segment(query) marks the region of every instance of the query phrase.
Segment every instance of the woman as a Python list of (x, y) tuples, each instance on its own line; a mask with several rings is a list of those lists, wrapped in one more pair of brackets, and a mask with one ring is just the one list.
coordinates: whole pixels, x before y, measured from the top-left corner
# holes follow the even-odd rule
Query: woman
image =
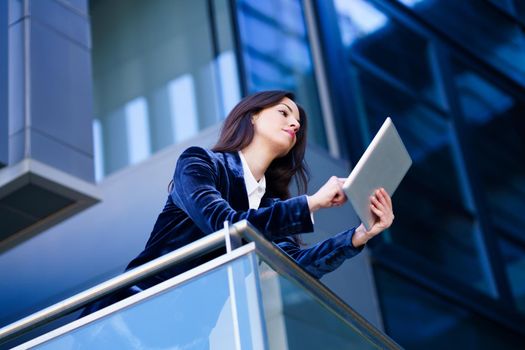
[[(308, 249), (301, 249), (294, 235), (313, 231), (313, 214), (318, 210), (342, 205), (347, 200), (341, 188), (344, 180), (333, 176), (313, 195), (290, 196), (289, 187), (291, 181), (295, 176), (300, 194), (306, 192), (307, 176), (304, 159), (306, 144), (307, 118), (305, 112), (294, 100), (294, 94), (283, 91), (265, 91), (246, 97), (231, 111), (225, 121), (217, 144), (210, 150), (197, 147), (192, 147), (183, 152), (177, 163), (167, 202), (159, 216), (143, 252), (128, 265), (128, 269), (138, 266), (205, 236), (222, 228), (225, 221), (232, 223), (246, 219), (268, 239), (274, 242), (316, 278), (335, 269), (346, 259), (358, 253), (368, 240), (390, 226), (393, 220), (392, 203), (387, 193), (381, 188), (371, 199), (370, 208), (376, 216), (376, 221), (368, 232), (363, 225), (343, 232)], [(197, 265), (211, 257), (207, 256), (191, 263), (180, 265), (138, 285), (143, 289)]]
[[(370, 230), (366, 231), (363, 225), (340, 233), (310, 248), (301, 249), (295, 234), (313, 232), (313, 214), (320, 209), (340, 206), (347, 201), (342, 189), (343, 179), (332, 177), (314, 194), (291, 197), (289, 187), (291, 180), (295, 177), (300, 193), (306, 193), (307, 179), (304, 158), (306, 143), (307, 120), (306, 113), (294, 100), (294, 94), (283, 91), (264, 91), (247, 97), (237, 104), (225, 120), (218, 142), (211, 151), (193, 146), (183, 152), (178, 160), (166, 204), (158, 217), (145, 248), (128, 266), (128, 270), (179, 248), (189, 243), (223, 228), (225, 220), (231, 223), (246, 219), (266, 237), (278, 246), (314, 277), (319, 278), (341, 265), (344, 261), (360, 252), (367, 241), (391, 225), (393, 220), (392, 203), (388, 194), (381, 188), (371, 198), (371, 209), (377, 218)], [(219, 255), (213, 253), (176, 266), (87, 306), (82, 313), (82, 317), (104, 307), (172, 277)]]

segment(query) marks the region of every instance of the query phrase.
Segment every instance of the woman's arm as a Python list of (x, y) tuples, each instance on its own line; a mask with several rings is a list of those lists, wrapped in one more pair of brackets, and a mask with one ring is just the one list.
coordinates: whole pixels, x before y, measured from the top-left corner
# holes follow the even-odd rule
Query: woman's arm
[[(270, 240), (294, 234), (313, 231), (313, 225), (311, 220), (307, 197), (303, 196), (296, 197), (286, 200), (274, 202), (271, 206), (255, 210), (239, 211), (234, 210), (222, 196), (218, 188), (219, 180), (219, 171), (211, 156), (206, 150), (196, 147), (191, 147), (182, 154), (177, 163), (174, 178), (174, 184), (171, 197), (175, 204), (187, 214), (203, 233), (209, 234), (223, 228), (225, 220), (232, 223), (246, 219)], [(230, 191), (238, 191), (241, 189), (230, 189)]]
[(312, 274), (315, 278), (320, 278), (325, 274), (334, 270), (340, 266), (344, 261), (358, 254), (369, 240), (391, 226), (394, 219), (393, 208), (391, 198), (385, 190), (382, 188), (376, 190), (370, 199), (371, 202), (370, 207), (374, 215), (374, 222), (371, 228), (367, 231), (363, 224), (356, 228), (341, 233), (317, 244), (311, 248), (302, 249), (292, 240), (288, 238), (277, 241), (276, 244), (306, 270)]
[(317, 244), (311, 248), (301, 249), (292, 239), (287, 238), (276, 241), (276, 245), (280, 248), (298, 263), (303, 268), (316, 278), (320, 278), (325, 274), (333, 271), (339, 267), (344, 261), (356, 255), (363, 250), (364, 246), (356, 247), (352, 244), (352, 238), (355, 232), (355, 228), (342, 232)]

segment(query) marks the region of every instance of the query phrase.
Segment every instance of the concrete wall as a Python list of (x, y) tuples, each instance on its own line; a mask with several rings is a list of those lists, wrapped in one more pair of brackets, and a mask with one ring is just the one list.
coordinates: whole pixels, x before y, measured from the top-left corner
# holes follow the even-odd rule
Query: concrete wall
[(9, 40), (8, 57), (9, 76), (8, 93), (9, 118), (8, 132), (9, 164), (15, 164), (26, 158), (34, 159), (82, 179), (92, 181), (94, 177), (92, 143), (92, 114), (91, 44), (87, 6), (87, 0), (60, 1), (56, 0), (8, 0), (8, 36)]

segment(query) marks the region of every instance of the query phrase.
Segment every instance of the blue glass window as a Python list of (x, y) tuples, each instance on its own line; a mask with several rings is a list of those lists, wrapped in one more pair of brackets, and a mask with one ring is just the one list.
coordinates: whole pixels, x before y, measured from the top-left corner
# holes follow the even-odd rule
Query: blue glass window
[(386, 117), (391, 116), (414, 162), (410, 170), (393, 197), (396, 221), (385, 238), (403, 251), (410, 251), (431, 268), (456, 279), (457, 281), (492, 295), (495, 294), (491, 276), (486, 267), (485, 253), (480, 241), (480, 229), (474, 210), (470, 204), (463, 185), (464, 180), (455, 132), (449, 120), (432, 108), (415, 100), (376, 77), (364, 71), (358, 73), (363, 103), (370, 135), (374, 135)]
[(309, 140), (327, 149), (326, 135), (322, 117), (308, 37), (301, 2), (297, 0), (274, 0), (270, 1), (238, 0), (237, 4), (240, 36), (245, 68), (246, 80), (249, 93), (263, 90), (280, 89), (293, 91), (296, 95), (300, 104), (304, 107), (309, 117), (309, 128), (308, 132)]
[(521, 349), (523, 345), (523, 337), (468, 310), (456, 305), (413, 282), (378, 266), (374, 270), (386, 333), (406, 349), (444, 349), (448, 348), (459, 349)]
[(369, 1), (361, 0), (348, 1), (344, 0), (335, 0), (334, 4), (336, 8), (339, 20), (339, 27), (343, 44), (346, 48), (350, 58), (362, 65), (367, 65), (376, 70), (384, 76), (395, 80), (411, 89), (414, 93), (418, 94), (439, 106), (445, 106), (443, 94), (435, 74), (430, 46), (427, 40), (416, 32), (410, 30), (393, 19), (389, 18)]
[[(487, 1), (434, 1), (426, 0), (414, 3), (411, 7), (423, 20), (427, 21), (439, 30), (443, 31), (453, 40), (475, 52), (480, 58), (486, 60), (500, 69), (510, 77), (525, 84), (525, 39), (523, 31), (513, 20), (503, 14)], [(515, 3), (523, 3), (523, 1), (516, 1)], [(519, 11), (523, 10), (522, 4)]]
[(501, 250), (505, 260), (510, 285), (515, 296), (518, 307), (525, 311), (523, 300), (525, 293), (519, 281), (525, 279), (525, 270), (519, 268), (525, 260), (525, 250), (519, 248), (519, 243), (513, 246), (512, 241), (525, 243), (525, 234), (523, 230), (525, 223), (525, 163), (519, 160), (525, 159), (525, 143), (522, 138), (525, 133), (525, 123), (523, 119), (524, 104), (479, 74), (458, 61), (454, 60), (454, 79), (460, 104), (469, 134), (468, 145), (472, 150), (470, 155), (476, 174), (480, 181), (480, 186), (475, 190), (480, 191), (488, 210), (489, 220), (493, 232), (499, 232), (502, 238)]
[(509, 280), (511, 289), (517, 309), (525, 313), (525, 243), (522, 241), (507, 239), (502, 236), (499, 239), (501, 249), (505, 264), (507, 276)]
[(525, 234), (522, 229), (525, 225), (525, 218), (522, 213), (525, 212), (525, 163), (519, 160), (525, 159), (525, 143), (522, 138), (525, 133), (525, 123), (523, 118), (524, 104), (499, 88), (482, 76), (455, 60), (455, 81), (462, 111), (465, 116), (470, 137), (470, 146), (474, 149), (471, 153), (477, 174), (481, 180), (481, 189), (490, 211), (492, 224), (498, 229), (520, 237), (525, 241)]

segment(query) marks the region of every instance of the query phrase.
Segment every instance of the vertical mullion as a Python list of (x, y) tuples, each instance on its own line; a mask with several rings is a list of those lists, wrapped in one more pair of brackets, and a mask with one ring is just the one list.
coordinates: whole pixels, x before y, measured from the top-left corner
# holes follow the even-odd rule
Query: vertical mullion
[(8, 117), (8, 35), (9, 31), (8, 24), (8, 1), (0, 1), (0, 168), (8, 164), (8, 142), (9, 138)]
[(246, 69), (243, 55), (242, 42), (242, 36), (241, 38), (239, 19), (237, 3), (238, 0), (229, 0), (229, 5), (230, 13), (232, 21), (231, 26), (232, 26), (233, 38), (235, 50), (235, 54), (237, 62), (239, 81), (241, 93), (241, 96), (247, 96), (249, 92), (248, 90), (247, 81)]
[(348, 97), (355, 97), (354, 87), (351, 83), (350, 74), (350, 62), (346, 54), (342, 42), (338, 22), (337, 12), (332, 0), (328, 1), (313, 1), (313, 10), (316, 14), (317, 26), (319, 29), (319, 37), (323, 60), (325, 64), (328, 81), (327, 88), (329, 92), (333, 115), (338, 117), (334, 120), (336, 126), (337, 136), (340, 141), (340, 154), (342, 158), (354, 161), (356, 162), (364, 148), (365, 141), (362, 134), (358, 131), (361, 129), (358, 118), (352, 118), (356, 111), (356, 101)]
[(455, 156), (458, 157), (458, 163), (462, 164), (463, 181), (462, 186), (466, 186), (467, 201), (472, 205), (479, 225), (480, 244), (483, 248), (482, 254), (486, 257), (486, 268), (489, 269), (490, 277), (493, 279), (500, 301), (508, 306), (514, 306), (513, 296), (507, 279), (504, 264), (499, 250), (498, 240), (491, 224), (488, 211), (485, 204), (486, 200), (481, 190), (482, 186), (473, 166), (468, 145), (469, 134), (464, 115), (461, 109), (457, 91), (453, 79), (453, 71), (450, 60), (450, 55), (441, 45), (434, 43), (435, 52), (438, 69), (442, 72), (440, 75), (443, 79), (442, 83), (447, 103), (450, 108), (452, 135), (457, 146), (455, 152)]
[(210, 64), (212, 71), (212, 77), (214, 85), (214, 89), (218, 97), (216, 100), (218, 111), (223, 112), (225, 108), (224, 107), (224, 99), (223, 92), (221, 86), (221, 79), (225, 78), (221, 76), (221, 72), (218, 61), (220, 52), (220, 44), (218, 36), (218, 30), (215, 10), (214, 6), (215, 0), (206, 0), (207, 13), (209, 21), (210, 34), (211, 38), (212, 56), (212, 60)]
[(330, 103), (330, 98), (326, 68), (322, 55), (322, 50), (320, 46), (320, 33), (312, 0), (302, 0), (302, 6), (304, 11), (309, 43), (311, 51), (315, 78), (317, 89), (319, 93), (319, 97), (324, 125), (325, 133), (330, 153), (334, 157), (340, 158), (340, 141), (336, 131), (337, 129), (331, 104)]

